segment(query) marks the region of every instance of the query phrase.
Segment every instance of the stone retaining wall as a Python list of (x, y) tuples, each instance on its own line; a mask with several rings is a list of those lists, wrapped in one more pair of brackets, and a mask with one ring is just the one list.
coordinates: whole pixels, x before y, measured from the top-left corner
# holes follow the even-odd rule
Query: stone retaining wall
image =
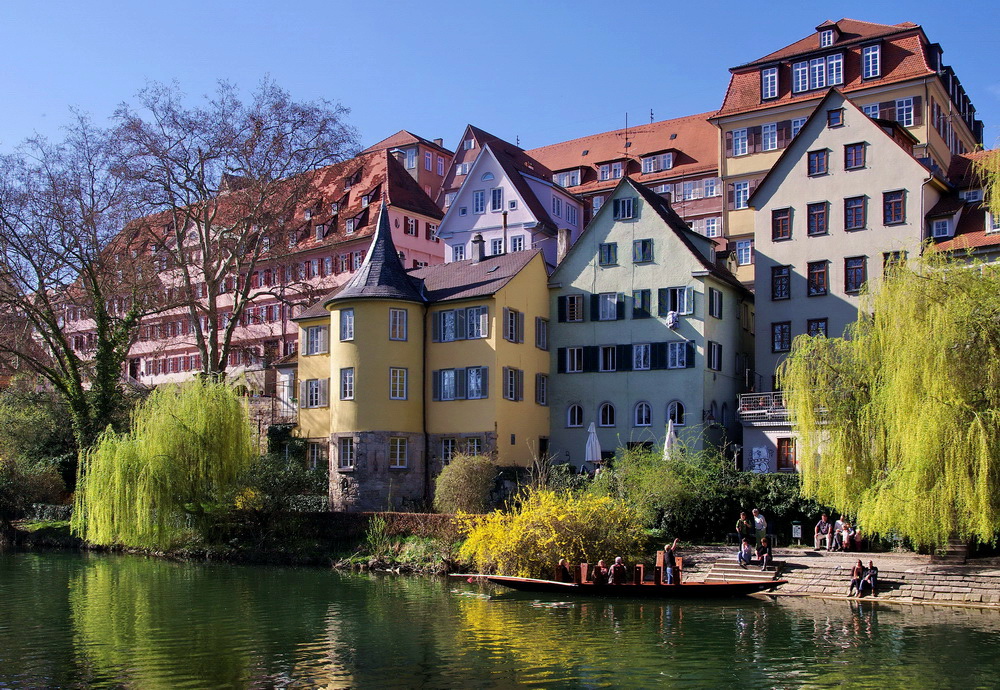
[[(979, 606), (986, 605), (1000, 607), (1000, 574), (989, 574), (970, 572), (926, 572), (880, 568), (877, 596), (881, 599), (904, 601), (910, 603), (959, 603)], [(849, 570), (843, 568), (791, 567), (779, 576), (789, 581), (778, 591), (784, 595), (799, 594), (818, 596), (846, 596), (850, 582)]]

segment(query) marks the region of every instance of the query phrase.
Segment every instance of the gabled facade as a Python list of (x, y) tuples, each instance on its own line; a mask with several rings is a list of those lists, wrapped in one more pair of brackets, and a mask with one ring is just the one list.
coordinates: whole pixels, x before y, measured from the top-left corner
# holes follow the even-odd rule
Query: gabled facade
[(405, 130), (401, 130), (395, 134), (365, 149), (362, 154), (380, 151), (388, 151), (402, 166), (428, 198), (435, 201), (441, 192), (446, 173), (451, 168), (455, 153), (443, 147), (443, 140), (439, 138), (428, 140)]
[(582, 203), (551, 180), (551, 172), (524, 155), (523, 151), (504, 142), (494, 141), (486, 144), (472, 164), (445, 215), (437, 235), (445, 245), (445, 261), (463, 261), (472, 256), (473, 240), (480, 235), (485, 240), (488, 255), (492, 256), (538, 248), (542, 250), (546, 261), (553, 265), (557, 262), (559, 232), (563, 231), (570, 244), (578, 237), (583, 227)]
[(746, 202), (830, 87), (836, 87), (869, 116), (898, 122), (916, 140), (915, 157), (928, 160), (929, 167), (947, 171), (953, 155), (973, 150), (982, 142), (982, 123), (976, 119), (976, 111), (952, 69), (943, 64), (941, 47), (929, 41), (920, 26), (909, 22), (890, 25), (845, 19), (821, 23), (811, 35), (757, 60), (731, 69), (732, 77), (722, 106), (712, 119), (720, 129), (722, 157), (719, 164), (726, 195), (725, 233), (731, 250), (738, 256), (740, 280), (752, 281), (754, 214)]
[(552, 312), (557, 321), (552, 330), (552, 421), (551, 454), (583, 466), (588, 425), (595, 423), (602, 449), (607, 453), (631, 444), (663, 444), (668, 419), (673, 421), (679, 436), (696, 449), (710, 443), (721, 445), (738, 440), (740, 428), (735, 417), (737, 398), (744, 389), (745, 372), (753, 358), (750, 330), (754, 297), (726, 270), (715, 267), (713, 241), (692, 231), (663, 198), (629, 177), (621, 179), (585, 231), (550, 278)]
[(743, 396), (741, 411), (744, 421), (744, 466), (775, 470), (795, 470), (794, 440), (777, 391), (776, 370), (798, 335), (844, 337), (846, 327), (857, 319), (862, 290), (878, 283), (887, 265), (920, 255), (922, 243), (932, 235), (933, 218), (928, 211), (939, 206), (950, 186), (912, 154), (918, 143), (898, 122), (871, 119), (845, 95), (831, 89), (748, 201), (755, 213), (756, 273), (756, 394)]
[(711, 112), (697, 115), (637, 125), (532, 149), (527, 154), (552, 170), (554, 182), (583, 200), (585, 221), (589, 222), (624, 176), (628, 176), (670, 199), (673, 210), (698, 233), (713, 238), (722, 236), (722, 188), (718, 173), (718, 135), (716, 127), (708, 120)]
[[(277, 395), (277, 378), (269, 365), (296, 350), (299, 329), (291, 319), (320, 296), (349, 281), (359, 269), (374, 235), (375, 217), (385, 202), (397, 252), (409, 268), (442, 262), (444, 246), (434, 237), (443, 214), (400, 162), (385, 148), (374, 148), (347, 161), (312, 172), (314, 192), (305, 198), (278, 234), (261, 239), (270, 248), (251, 275), (232, 276), (224, 281), (222, 293), (217, 297), (220, 311), (218, 330), (226, 328), (232, 317), (233, 294), (247, 280), (250, 284), (250, 301), (233, 333), (227, 373), (234, 376), (246, 375), (248, 388), (269, 398)], [(186, 307), (177, 307), (145, 319), (130, 352), (128, 376), (145, 386), (184, 380), (199, 372), (202, 359), (193, 336), (194, 327)], [(150, 244), (147, 249), (161, 272), (163, 287), (161, 303), (167, 305), (176, 300), (180, 289), (179, 270), (171, 267), (161, 247)], [(80, 310), (70, 309), (66, 316), (73, 332), (74, 346), (83, 353), (91, 347), (93, 324)], [(196, 294), (207, 300), (203, 285), (195, 285)], [(207, 317), (202, 317), (202, 329), (209, 327)]]
[(299, 316), (303, 347), (298, 356), (300, 382), (298, 435), (309, 440), (311, 456), (327, 453), (330, 459), (330, 501), (335, 510), (362, 510), (414, 507), (430, 501), (432, 480), (455, 452), (488, 453), (501, 465), (528, 465), (546, 446), (548, 433), (547, 382), (548, 377), (546, 268), (538, 250), (468, 260), (406, 272), (398, 259), (386, 214), (379, 217), (379, 233), (360, 271), (340, 290), (328, 296)]

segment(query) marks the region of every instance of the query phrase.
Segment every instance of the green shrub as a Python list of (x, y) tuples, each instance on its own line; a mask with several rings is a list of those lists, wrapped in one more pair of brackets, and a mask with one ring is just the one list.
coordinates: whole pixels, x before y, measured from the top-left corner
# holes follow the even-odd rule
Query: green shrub
[(489, 458), (482, 456), (471, 456), (457, 453), (438, 476), (435, 483), (434, 508), (441, 513), (486, 513), (490, 508), (490, 498), (498, 472), (496, 467)]
[(55, 503), (60, 501), (65, 491), (65, 485), (58, 471), (52, 464), (19, 460), (0, 460), (0, 522), (7, 522), (24, 516), (34, 503)]

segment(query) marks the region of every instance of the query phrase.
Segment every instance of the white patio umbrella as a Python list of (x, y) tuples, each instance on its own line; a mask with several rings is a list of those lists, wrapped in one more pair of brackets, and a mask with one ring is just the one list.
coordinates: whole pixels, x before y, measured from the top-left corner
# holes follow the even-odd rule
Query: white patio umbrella
[(601, 446), (597, 434), (595, 425), (592, 421), (588, 428), (588, 433), (585, 450), (585, 461), (598, 464), (602, 461), (601, 452)]
[(668, 421), (664, 445), (664, 460), (668, 460), (672, 452), (678, 445), (678, 441), (673, 422), (672, 419)]

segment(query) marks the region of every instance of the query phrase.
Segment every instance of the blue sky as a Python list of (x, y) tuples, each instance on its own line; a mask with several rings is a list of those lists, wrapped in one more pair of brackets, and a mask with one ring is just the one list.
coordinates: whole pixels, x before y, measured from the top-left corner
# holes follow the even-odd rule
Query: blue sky
[(930, 40), (940, 43), (985, 122), (987, 147), (1000, 140), (999, 4), (993, 0), (965, 2), (792, 2), (613, 2), (546, 0), (483, 3), (453, 0), (402, 1), (220, 0), (37, 2), (22, 0), (0, 6), (0, 151), (6, 151), (34, 132), (56, 137), (75, 106), (102, 121), (148, 81), (177, 81), (192, 98), (211, 91), (217, 79), (227, 79), (249, 90), (266, 74), (299, 99), (327, 98), (351, 107), (351, 120), (366, 146), (402, 128), (428, 138), (442, 137), (451, 149), (468, 122), (529, 148), (624, 126), (626, 113), (631, 123), (670, 118), (718, 109), (727, 85), (729, 67), (754, 59), (807, 35), (823, 20), (847, 17), (883, 23), (913, 21), (922, 25)]

